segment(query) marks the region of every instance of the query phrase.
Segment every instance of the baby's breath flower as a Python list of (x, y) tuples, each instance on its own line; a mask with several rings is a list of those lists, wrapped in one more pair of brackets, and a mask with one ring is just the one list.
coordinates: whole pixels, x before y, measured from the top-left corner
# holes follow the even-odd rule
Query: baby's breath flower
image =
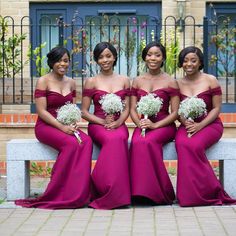
[(193, 96), (188, 98), (187, 98), (182, 101), (181, 100), (180, 106), (178, 112), (178, 114), (186, 119), (190, 119), (194, 120), (194, 119), (198, 118), (207, 113), (206, 106), (206, 105), (203, 99), (199, 98), (195, 97), (197, 96)]
[[(150, 93), (142, 97), (141, 98), (137, 104), (137, 109), (138, 113), (142, 114), (146, 119), (151, 116), (156, 115), (160, 110), (163, 104), (163, 100), (159, 97), (152, 93)], [(142, 131), (141, 135), (144, 136), (145, 136), (145, 129), (142, 129)]]
[(155, 115), (159, 112), (163, 102), (162, 103), (162, 99), (155, 95), (156, 94), (150, 93), (146, 95), (141, 97), (141, 98), (137, 104), (137, 109), (138, 113), (145, 115), (147, 115), (149, 117)]
[[(61, 123), (65, 125), (73, 125), (80, 121), (81, 119), (81, 112), (77, 105), (69, 102), (67, 102), (67, 103), (58, 109), (57, 110), (57, 117), (56, 119)], [(74, 134), (77, 139), (79, 143), (82, 143), (82, 141), (79, 135), (80, 134), (78, 130), (77, 129), (74, 133)]]
[(102, 98), (99, 101), (103, 110), (106, 114), (110, 114), (121, 113), (123, 111), (125, 103), (124, 105), (124, 103), (119, 96), (113, 93), (109, 93), (100, 97)]
[(70, 125), (74, 124), (79, 121), (81, 120), (81, 112), (77, 105), (75, 104), (69, 103), (67, 103), (61, 107), (57, 110), (57, 120), (61, 123), (65, 125)]

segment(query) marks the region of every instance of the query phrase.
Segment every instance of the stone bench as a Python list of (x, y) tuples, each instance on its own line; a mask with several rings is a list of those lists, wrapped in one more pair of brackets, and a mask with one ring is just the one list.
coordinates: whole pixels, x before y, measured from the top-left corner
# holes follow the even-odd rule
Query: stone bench
[[(29, 175), (30, 161), (45, 161), (56, 160), (58, 152), (52, 148), (46, 145), (41, 143), (35, 139), (13, 139), (7, 143), (7, 199), (10, 200), (25, 198), (29, 197), (30, 191), (30, 177)], [(224, 138), (207, 150), (207, 155), (209, 160), (219, 160), (220, 166), (220, 180), (228, 194), (236, 199), (236, 138)], [(174, 141), (164, 146), (164, 160), (177, 160), (176, 149), (175, 151)], [(95, 145), (93, 147), (93, 154), (92, 159), (96, 160), (99, 152), (99, 148)]]

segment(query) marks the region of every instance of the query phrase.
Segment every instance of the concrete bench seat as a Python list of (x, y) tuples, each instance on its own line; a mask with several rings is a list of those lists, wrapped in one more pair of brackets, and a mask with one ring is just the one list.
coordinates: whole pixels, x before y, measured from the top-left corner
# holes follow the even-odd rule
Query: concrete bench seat
[[(30, 161), (45, 161), (56, 160), (58, 152), (54, 149), (46, 145), (41, 143), (35, 139), (11, 139), (7, 144), (7, 199), (10, 200), (25, 198), (29, 197), (30, 191), (30, 177), (29, 175)], [(219, 160), (220, 166), (220, 180), (228, 194), (232, 197), (236, 198), (236, 139), (232, 138), (222, 138), (219, 142), (208, 149), (206, 153), (209, 160)], [(164, 160), (177, 160), (177, 156), (175, 148), (174, 141), (164, 146)], [(97, 159), (99, 151), (99, 147), (93, 144), (93, 154), (92, 159), (95, 160)]]

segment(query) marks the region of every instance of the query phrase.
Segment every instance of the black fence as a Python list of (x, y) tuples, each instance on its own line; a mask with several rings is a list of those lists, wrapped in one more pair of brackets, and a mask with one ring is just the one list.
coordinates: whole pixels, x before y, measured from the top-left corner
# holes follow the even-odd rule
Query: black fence
[(46, 57), (47, 52), (53, 47), (57, 45), (63, 45), (69, 49), (71, 53), (71, 68), (68, 75), (72, 77), (77, 81), (77, 90), (82, 91), (84, 79), (97, 73), (99, 69), (93, 61), (92, 52), (94, 47), (98, 42), (105, 41), (109, 41), (117, 48), (118, 54), (118, 61), (115, 69), (117, 73), (125, 74), (133, 79), (138, 75), (145, 71), (145, 66), (141, 57), (141, 51), (148, 42), (156, 40), (162, 42), (165, 46), (167, 50), (167, 61), (166, 59), (164, 70), (176, 78), (182, 77), (182, 70), (177, 69), (177, 57), (180, 50), (186, 46), (195, 45), (203, 49), (204, 55), (204, 71), (213, 74), (218, 78), (223, 90), (223, 99), (224, 103), (236, 103), (236, 27), (235, 23), (225, 16), (220, 16), (215, 20), (204, 18), (202, 24), (197, 24), (192, 16), (188, 16), (184, 19), (178, 20), (173, 16), (169, 16), (162, 20), (157, 17), (138, 16), (125, 18), (118, 15), (105, 15), (101, 16), (89, 16), (83, 19), (78, 16), (74, 17), (72, 22), (64, 22), (63, 18), (53, 19), (46, 17), (40, 19), (39, 23), (33, 23), (29, 17), (23, 17), (20, 22), (16, 22), (11, 16), (0, 17), (0, 104), (29, 104), (34, 103), (34, 99), (33, 94), (37, 78), (48, 72)]

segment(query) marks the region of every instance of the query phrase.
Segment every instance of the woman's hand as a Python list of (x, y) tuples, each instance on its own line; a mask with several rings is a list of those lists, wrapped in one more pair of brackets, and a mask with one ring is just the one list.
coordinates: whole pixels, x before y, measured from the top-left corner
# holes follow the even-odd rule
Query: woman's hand
[(77, 131), (79, 129), (80, 125), (79, 121), (74, 124), (74, 127)]
[(179, 122), (186, 127), (186, 122), (189, 121), (185, 118), (181, 116), (179, 116)]
[(202, 123), (193, 122), (195, 121), (186, 120), (186, 126), (185, 126), (189, 137), (190, 137), (199, 131), (203, 128), (201, 124)]
[(105, 125), (107, 125), (113, 122), (114, 122), (114, 115), (110, 114), (111, 115), (107, 115), (105, 118)]
[(139, 127), (142, 129), (155, 129), (156, 127), (155, 128), (155, 123), (154, 123), (149, 119), (141, 119), (139, 123)]
[(117, 121), (114, 121), (108, 124), (106, 124), (103, 126), (107, 129), (115, 129), (121, 126), (122, 124), (119, 120), (115, 120)]
[(76, 130), (75, 125), (62, 125), (60, 129), (62, 129), (60, 130), (67, 134), (73, 135)]

